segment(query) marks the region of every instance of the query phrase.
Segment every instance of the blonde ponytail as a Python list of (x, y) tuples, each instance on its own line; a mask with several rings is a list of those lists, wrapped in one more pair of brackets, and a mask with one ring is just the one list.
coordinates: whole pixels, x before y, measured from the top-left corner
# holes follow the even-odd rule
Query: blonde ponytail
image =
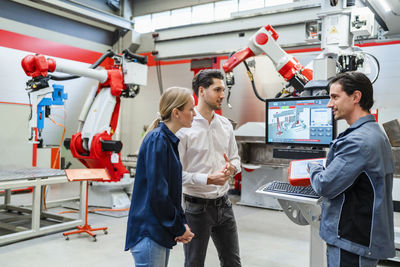
[(141, 139), (139, 145), (139, 149), (144, 139), (147, 134), (153, 130), (158, 127), (161, 121), (168, 121), (171, 119), (171, 115), (174, 108), (181, 110), (183, 110), (183, 107), (190, 101), (192, 101), (192, 90), (186, 88), (178, 87), (171, 87), (166, 89), (162, 95), (160, 99), (159, 106), (159, 112), (157, 112), (158, 116), (150, 125)]
[(146, 131), (144, 135), (143, 134), (143, 138), (151, 131), (158, 127), (160, 122), (161, 122), (161, 118), (156, 118), (149, 126)]

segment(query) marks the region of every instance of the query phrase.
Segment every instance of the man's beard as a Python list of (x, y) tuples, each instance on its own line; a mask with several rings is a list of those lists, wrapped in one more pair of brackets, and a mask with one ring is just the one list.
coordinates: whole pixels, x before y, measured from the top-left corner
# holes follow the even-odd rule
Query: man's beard
[(222, 109), (222, 105), (218, 105), (209, 103), (210, 102), (206, 101), (205, 102), (209, 107), (210, 109), (215, 110), (220, 110)]

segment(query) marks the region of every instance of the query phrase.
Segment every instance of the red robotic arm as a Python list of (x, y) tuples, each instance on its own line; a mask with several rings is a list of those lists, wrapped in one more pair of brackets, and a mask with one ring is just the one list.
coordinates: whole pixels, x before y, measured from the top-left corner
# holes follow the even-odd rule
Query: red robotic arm
[[(47, 73), (56, 71), (95, 79), (99, 81), (97, 90), (93, 98), (86, 101), (83, 114), (80, 128), (77, 133), (73, 135), (71, 139), (66, 142), (71, 150), (72, 155), (76, 158), (88, 168), (106, 168), (112, 178), (112, 181), (119, 181), (123, 174), (128, 172), (121, 161), (120, 152), (122, 148), (122, 142), (111, 140), (117, 126), (121, 95), (123, 96), (132, 97), (136, 95), (126, 91), (137, 90), (139, 86), (134, 87), (132, 84), (124, 82), (124, 73), (122, 65), (127, 66), (127, 72), (126, 75), (131, 75), (128, 70), (142, 71), (147, 77), (147, 61), (143, 63), (145, 69), (141, 66), (128, 66), (130, 64), (141, 64), (127, 60), (122, 55), (122, 60), (124, 64), (112, 66), (109, 70), (100, 70), (89, 68), (82, 68), (61, 62), (56, 64), (55, 60), (51, 58), (47, 59), (42, 55), (28, 55), (22, 60), (21, 64), (26, 74), (33, 78), (27, 84), (32, 91), (48, 88), (48, 80), (52, 77)], [(143, 79), (138, 84), (143, 84)]]
[(272, 61), (277, 70), (287, 82), (289, 82), (296, 90), (301, 91), (303, 90), (305, 84), (312, 79), (312, 70), (303, 67), (293, 56), (289, 55), (280, 47), (276, 41), (279, 37), (275, 30), (269, 25), (261, 28), (249, 39), (248, 46), (232, 55), (223, 65), (224, 73), (229, 73), (239, 64), (248, 58), (265, 53)]
[(33, 78), (40, 76), (45, 77), (47, 76), (49, 71), (51, 72), (55, 71), (56, 63), (54, 59), (47, 59), (42, 55), (29, 55), (24, 57), (21, 63), (22, 67), (24, 70), (27, 76), (31, 76)]

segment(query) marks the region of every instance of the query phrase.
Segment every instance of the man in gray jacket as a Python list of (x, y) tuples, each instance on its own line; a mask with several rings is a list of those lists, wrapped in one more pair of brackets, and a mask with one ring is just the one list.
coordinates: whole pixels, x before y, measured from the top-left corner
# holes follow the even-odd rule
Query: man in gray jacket
[(320, 236), (327, 244), (327, 258), (329, 267), (365, 267), (376, 266), (379, 260), (395, 256), (392, 194), (393, 178), (393, 164), (391, 148), (387, 138), (369, 111), (373, 104), (373, 90), (371, 82), (364, 74), (356, 72), (348, 72), (337, 75), (330, 82), (330, 101), (327, 106), (332, 108), (336, 120), (343, 119), (351, 126), (331, 142), (325, 168), (316, 162), (308, 165), (313, 189), (323, 197)]

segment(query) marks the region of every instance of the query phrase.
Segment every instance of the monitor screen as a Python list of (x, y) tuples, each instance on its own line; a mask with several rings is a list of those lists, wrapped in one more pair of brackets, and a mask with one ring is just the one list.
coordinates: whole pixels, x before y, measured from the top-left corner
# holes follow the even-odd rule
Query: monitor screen
[(330, 142), (336, 137), (336, 126), (331, 108), (326, 107), (329, 101), (329, 96), (319, 96), (315, 97), (285, 98), (270, 99), (266, 101), (266, 142), (277, 144), (300, 145), (325, 146), (329, 146)]

